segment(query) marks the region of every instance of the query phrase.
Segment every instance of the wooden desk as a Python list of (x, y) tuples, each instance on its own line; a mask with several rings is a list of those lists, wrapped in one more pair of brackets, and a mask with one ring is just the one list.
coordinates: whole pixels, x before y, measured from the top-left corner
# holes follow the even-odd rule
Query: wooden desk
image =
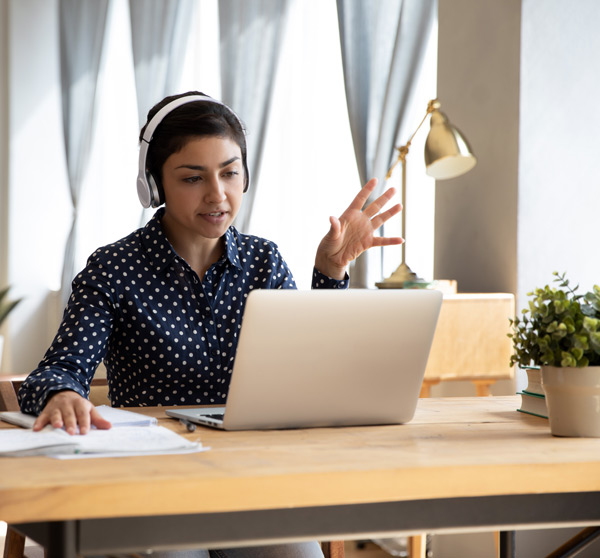
[[(63, 461), (40, 457), (0, 459), (0, 520), (20, 524), (19, 529), (48, 547), (48, 558), (74, 558), (76, 553), (98, 554), (144, 548), (207, 547), (244, 545), (278, 541), (314, 539), (355, 539), (406, 534), (600, 524), (600, 439), (553, 438), (546, 420), (516, 412), (520, 399), (514, 397), (421, 399), (414, 420), (408, 425), (375, 427), (229, 433), (200, 428), (190, 438), (199, 437), (212, 450), (190, 455)], [(177, 422), (167, 418), (160, 422), (183, 434), (185, 429)], [(148, 413), (163, 417), (161, 409), (150, 409)]]

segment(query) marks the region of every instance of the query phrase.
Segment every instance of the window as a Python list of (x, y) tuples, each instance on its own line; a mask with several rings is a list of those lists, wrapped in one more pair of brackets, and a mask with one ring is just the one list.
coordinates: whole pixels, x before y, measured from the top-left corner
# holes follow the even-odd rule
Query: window
[[(248, 232), (274, 240), (293, 271), (300, 288), (309, 288), (316, 247), (329, 227), (328, 216), (341, 214), (360, 187), (347, 115), (335, 1), (307, 2), (296, 0), (292, 5), (279, 65), (259, 182), (250, 185), (258, 191)], [(76, 268), (81, 268), (89, 254), (97, 247), (120, 238), (139, 226), (141, 212), (135, 188), (139, 131), (130, 41), (128, 6), (127, 0), (112, 0), (98, 92), (98, 117), (93, 152), (81, 206), (81, 214), (95, 217), (81, 222), (81, 235)], [(433, 181), (425, 176), (422, 152), (426, 130), (422, 130), (413, 143), (408, 161), (407, 262), (425, 279), (433, 276)], [(216, 97), (220, 96), (218, 45), (218, 6), (216, 0), (204, 0), (197, 3), (196, 29), (191, 35), (180, 90), (198, 89)], [(428, 99), (435, 97), (436, 35), (432, 32), (426, 62), (415, 96), (410, 120), (405, 127), (407, 140), (423, 117)], [(388, 276), (401, 261), (400, 248), (384, 248), (383, 275)], [(399, 217), (386, 227), (386, 235), (400, 235), (401, 222)], [(400, 172), (399, 168), (390, 182), (400, 190)]]

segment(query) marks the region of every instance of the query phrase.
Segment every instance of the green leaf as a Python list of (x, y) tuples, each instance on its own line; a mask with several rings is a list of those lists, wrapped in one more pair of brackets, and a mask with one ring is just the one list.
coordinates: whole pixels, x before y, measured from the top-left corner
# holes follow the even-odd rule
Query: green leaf
[(577, 365), (577, 360), (574, 356), (569, 353), (563, 351), (561, 361), (561, 366), (564, 367), (576, 367)]
[[(584, 350), (584, 351), (589, 349), (588, 337), (584, 335), (574, 335), (573, 338), (573, 346), (578, 349)], [(577, 357), (581, 359), (581, 356)]]
[(14, 308), (20, 303), (22, 299), (18, 299), (13, 301), (5, 301), (5, 299), (10, 288), (11, 287), (6, 287), (0, 291), (0, 325), (1, 325)]

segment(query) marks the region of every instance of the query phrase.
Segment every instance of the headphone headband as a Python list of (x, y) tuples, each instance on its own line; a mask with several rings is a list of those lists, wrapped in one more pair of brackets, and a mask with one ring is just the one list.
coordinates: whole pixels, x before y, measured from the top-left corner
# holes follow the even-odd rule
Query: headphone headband
[(161, 198), (160, 191), (155, 179), (148, 171), (147, 164), (148, 147), (151, 140), (156, 129), (168, 114), (184, 104), (201, 101), (218, 104), (228, 109), (235, 117), (243, 130), (243, 126), (238, 116), (233, 110), (223, 103), (206, 95), (186, 95), (178, 98), (170, 102), (159, 110), (148, 123), (144, 131), (140, 145), (137, 184), (137, 191), (140, 202), (144, 208), (154, 207), (158, 207), (164, 202)]

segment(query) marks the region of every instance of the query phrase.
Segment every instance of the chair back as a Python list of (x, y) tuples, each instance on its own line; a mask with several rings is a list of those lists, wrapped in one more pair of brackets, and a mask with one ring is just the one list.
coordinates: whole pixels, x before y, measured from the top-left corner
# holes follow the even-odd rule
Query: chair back
[[(25, 377), (15, 377), (0, 378), (0, 411), (20, 411), (17, 396), (18, 391)], [(89, 399), (95, 405), (110, 405), (108, 398), (108, 384), (105, 378), (92, 379)]]
[(17, 396), (17, 391), (21, 382), (10, 379), (0, 379), (0, 411), (19, 411), (19, 406)]

